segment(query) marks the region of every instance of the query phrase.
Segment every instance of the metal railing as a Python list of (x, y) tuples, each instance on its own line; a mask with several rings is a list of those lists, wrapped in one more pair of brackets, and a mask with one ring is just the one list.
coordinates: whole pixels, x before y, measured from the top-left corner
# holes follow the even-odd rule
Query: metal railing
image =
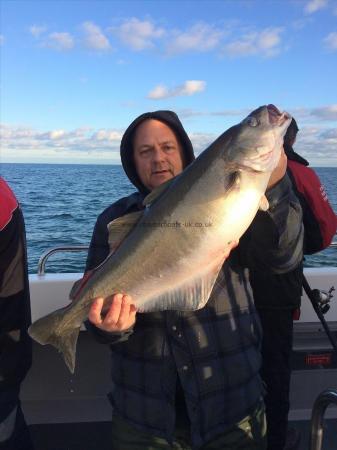
[(322, 450), (323, 434), (323, 421), (325, 412), (328, 406), (333, 403), (337, 405), (337, 390), (329, 389), (324, 391), (319, 395), (315, 401), (312, 411), (311, 422), (311, 436), (309, 450)]
[(55, 253), (62, 252), (73, 252), (88, 251), (89, 247), (90, 246), (64, 246), (60, 247), (56, 247), (51, 249), (47, 251), (43, 254), (41, 256), (38, 263), (38, 275), (42, 275), (41, 276), (45, 274), (45, 267), (47, 259), (53, 254)]
[[(88, 251), (89, 247), (84, 245), (82, 246), (66, 246), (56, 247), (49, 250), (44, 253), (40, 258), (38, 264), (38, 275), (44, 275), (45, 273), (45, 267), (47, 259), (53, 254), (59, 252), (73, 252)], [(337, 240), (336, 242), (332, 242), (329, 247), (332, 248), (337, 248)]]

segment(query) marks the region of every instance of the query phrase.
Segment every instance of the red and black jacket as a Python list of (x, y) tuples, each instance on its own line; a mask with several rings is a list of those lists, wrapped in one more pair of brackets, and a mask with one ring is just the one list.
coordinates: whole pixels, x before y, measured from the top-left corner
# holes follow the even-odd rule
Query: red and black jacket
[(316, 173), (306, 165), (295, 160), (288, 159), (288, 174), (292, 181), (294, 190), (300, 201), (303, 212), (304, 236), (304, 254), (312, 254), (321, 251), (329, 246), (336, 232), (337, 226), (337, 217), (330, 204), (325, 190), (320, 181)]
[(0, 177), (0, 390), (18, 386), (25, 376), (31, 364), (31, 341), (28, 335), (27, 330), (31, 320), (26, 246), (24, 221), (21, 209), (15, 196), (4, 179)]

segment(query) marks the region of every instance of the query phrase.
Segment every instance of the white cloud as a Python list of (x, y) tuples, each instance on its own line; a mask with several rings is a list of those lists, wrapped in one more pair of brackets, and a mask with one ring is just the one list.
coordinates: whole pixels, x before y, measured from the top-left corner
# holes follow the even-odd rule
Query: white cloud
[[(337, 104), (328, 105), (315, 108), (296, 107), (290, 110), (286, 109), (296, 120), (301, 128), (300, 122), (308, 123), (317, 122), (317, 118), (322, 122), (330, 122), (337, 121)], [(198, 117), (198, 116), (229, 117), (240, 120), (248, 115), (256, 106), (253, 105), (250, 107), (239, 109), (227, 109), (215, 111), (186, 109), (182, 109), (178, 111), (178, 115), (185, 118)], [(283, 107), (279, 107), (282, 111)]]
[[(296, 151), (304, 157), (308, 159), (311, 165), (318, 165), (337, 166), (337, 161), (336, 149), (337, 143), (337, 129), (327, 129), (315, 127), (301, 127), (296, 142), (295, 147)], [(189, 136), (192, 142), (196, 155), (198, 155), (210, 145), (220, 134), (204, 133), (191, 133)]]
[(337, 146), (337, 128), (333, 129), (330, 129), (326, 130), (321, 133), (321, 137), (323, 137), (329, 140), (332, 140)]
[(335, 50), (337, 50), (337, 32), (332, 32), (326, 36), (323, 40), (327, 48), (334, 51)]
[(305, 13), (311, 14), (314, 13), (323, 8), (327, 5), (328, 1), (326, 0), (309, 0), (311, 1), (307, 2), (304, 8)]
[(115, 141), (119, 142), (120, 141), (122, 137), (122, 133), (118, 131), (114, 130), (109, 130), (101, 129), (96, 132), (92, 135), (92, 139), (94, 140), (101, 141)]
[(291, 21), (291, 27), (295, 30), (300, 30), (304, 29), (307, 25), (313, 22), (313, 21), (312, 17), (310, 17), (306, 16), (305, 18), (301, 18), (293, 21), (292, 23)]
[(6, 125), (0, 125), (0, 134), (1, 140), (11, 139), (12, 138), (19, 139), (24, 138), (28, 138), (34, 135), (34, 134), (33, 130), (23, 127), (13, 127)]
[(201, 80), (186, 80), (182, 85), (171, 88), (169, 88), (164, 85), (158, 85), (148, 94), (148, 98), (157, 100), (162, 99), (173, 97), (182, 96), (190, 96), (200, 92), (204, 91), (206, 86), (206, 82)]
[(107, 37), (103, 33), (100, 28), (100, 27), (91, 22), (85, 22), (82, 24), (82, 28), (85, 34), (84, 43), (87, 48), (95, 50), (108, 50), (112, 48)]
[(170, 91), (165, 85), (158, 85), (148, 94), (148, 98), (153, 99), (162, 99), (167, 98), (171, 96)]
[(90, 128), (79, 128), (68, 131), (61, 129), (50, 130), (45, 132), (41, 132), (35, 129), (26, 127), (18, 127), (6, 125), (0, 126), (0, 135), (2, 150), (10, 151), (14, 153), (18, 151), (25, 152), (28, 154), (42, 150), (48, 152), (62, 151), (68, 153), (69, 158), (75, 152), (84, 154), (96, 151), (119, 151), (119, 146), (122, 135), (120, 130), (103, 129), (95, 131)]
[(277, 28), (268, 28), (259, 32), (252, 32), (244, 35), (240, 38), (229, 43), (224, 48), (224, 52), (229, 55), (234, 57), (258, 55), (266, 57), (270, 57), (274, 56), (280, 52), (280, 48), (281, 40), (280, 36), (284, 29), (279, 27)]
[(54, 130), (46, 133), (44, 133), (38, 136), (39, 139), (43, 139), (55, 141), (55, 140), (59, 140), (65, 137), (66, 133), (64, 130)]
[(198, 110), (188, 109), (181, 109), (178, 113), (179, 117), (188, 118), (201, 116), (226, 117), (238, 117), (239, 119), (240, 120), (245, 117), (251, 112), (253, 108), (247, 109), (249, 108), (244, 108), (246, 109), (241, 109), (233, 110), (229, 109), (225, 110), (213, 111), (202, 110), (202, 111)]
[[(168, 57), (183, 53), (192, 52), (210, 52), (219, 49), (232, 56), (261, 55), (267, 57), (273, 56), (281, 51), (281, 34), (284, 28), (269, 28), (259, 31), (254, 30), (228, 42), (224, 47), (224, 40), (233, 32), (239, 33), (239, 25), (234, 26), (231, 22), (220, 26), (211, 24), (201, 21), (194, 24), (185, 30), (179, 29), (171, 30), (160, 26), (150, 19), (141, 20), (135, 17), (125, 19), (112, 27), (108, 28), (108, 33), (113, 34), (120, 42), (134, 51), (139, 51), (155, 49)], [(106, 51), (112, 48), (109, 38), (99, 25), (87, 20), (79, 26), (83, 36), (78, 36), (75, 42), (75, 34), (66, 31), (62, 32), (50, 32), (46, 34), (47, 27), (36, 25), (30, 27), (30, 33), (39, 41), (42, 46), (61, 51), (73, 49), (80, 41), (87, 48), (97, 51)]]
[(71, 34), (67, 32), (54, 32), (49, 34), (46, 40), (44, 41), (43, 45), (46, 47), (61, 51), (65, 51), (70, 50), (74, 47), (74, 40)]
[(177, 110), (178, 117), (185, 119), (185, 118), (189, 118), (196, 117), (205, 116), (209, 115), (209, 112), (205, 110), (203, 111), (186, 108)]
[(196, 156), (197, 156), (211, 144), (218, 136), (218, 135), (210, 133), (190, 133), (189, 136), (191, 140)]
[[(104, 129), (94, 130), (90, 128), (79, 128), (67, 131), (62, 129), (49, 130), (42, 132), (32, 128), (19, 126), (0, 125), (1, 153), (2, 162), (11, 161), (41, 162), (45, 161), (56, 162), (69, 162), (102, 161), (119, 162), (119, 147), (123, 132), (118, 129)], [(304, 120), (298, 121), (300, 129), (296, 143), (296, 151), (309, 160), (312, 165), (337, 166), (337, 157), (336, 153), (337, 141), (337, 127), (318, 126), (316, 122), (314, 126), (303, 125)], [(189, 134), (197, 155), (206, 148), (225, 130), (221, 129), (218, 133), (197, 132)], [(316, 109), (304, 111), (309, 116)], [(243, 110), (240, 119), (246, 115)], [(227, 116), (226, 110), (220, 113)], [(238, 112), (229, 110), (228, 114)]]
[(47, 27), (45, 26), (32, 25), (29, 29), (29, 31), (35, 38), (39, 38), (41, 34), (43, 34), (47, 29)]
[(1, 47), (4, 43), (4, 39), (5, 40), (3, 35), (1, 33), (0, 35), (0, 45)]
[(332, 104), (328, 105), (312, 108), (298, 106), (290, 109), (286, 106), (285, 108), (296, 120), (301, 130), (303, 126), (312, 126), (318, 123), (318, 119), (320, 123), (325, 122), (333, 122), (337, 120), (337, 104)]
[(188, 30), (184, 32), (180, 31), (174, 31), (173, 36), (167, 46), (167, 54), (174, 54), (192, 51), (203, 52), (212, 50), (218, 46), (223, 35), (225, 32), (205, 23), (197, 23)]
[(315, 126), (313, 127), (305, 126), (300, 129), (296, 142), (296, 151), (308, 160), (313, 165), (327, 165), (336, 166), (337, 164), (336, 152), (337, 140), (337, 129), (327, 128), (327, 129)]
[[(77, 162), (81, 160), (97, 158), (100, 160), (112, 159), (116, 162), (119, 162), (119, 147), (123, 132), (116, 129), (105, 129), (93, 130), (90, 128), (79, 128), (74, 130), (66, 131), (61, 129), (42, 132), (32, 128), (24, 127), (18, 127), (6, 125), (0, 125), (0, 135), (2, 150), (2, 160), (10, 161), (17, 158), (22, 161), (37, 160), (52, 160), (57, 163), (60, 160), (68, 160)], [(194, 146), (197, 155), (218, 137), (210, 133), (192, 133), (190, 136)]]
[(329, 121), (333, 120), (337, 120), (337, 104), (333, 104), (326, 106), (312, 109), (310, 113), (310, 114), (319, 118), (323, 120), (327, 120)]
[(206, 82), (202, 80), (187, 80), (182, 86), (175, 88), (175, 95), (185, 95), (190, 96), (200, 92), (204, 91), (206, 86)]
[(149, 20), (142, 21), (134, 17), (124, 21), (120, 26), (111, 28), (110, 29), (111, 32), (117, 35), (122, 42), (133, 50), (138, 51), (154, 47), (154, 41), (159, 38), (163, 37), (165, 35), (165, 31), (163, 28), (157, 27)]

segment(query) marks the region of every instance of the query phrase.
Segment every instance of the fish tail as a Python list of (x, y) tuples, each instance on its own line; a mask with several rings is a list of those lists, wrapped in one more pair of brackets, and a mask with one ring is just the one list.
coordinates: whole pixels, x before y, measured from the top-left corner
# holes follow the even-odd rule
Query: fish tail
[(33, 339), (42, 345), (51, 344), (60, 352), (61, 352), (65, 362), (71, 373), (74, 373), (75, 365), (76, 346), (81, 324), (75, 324), (67, 319), (66, 311), (67, 307), (55, 311), (37, 320), (29, 327), (28, 332)]

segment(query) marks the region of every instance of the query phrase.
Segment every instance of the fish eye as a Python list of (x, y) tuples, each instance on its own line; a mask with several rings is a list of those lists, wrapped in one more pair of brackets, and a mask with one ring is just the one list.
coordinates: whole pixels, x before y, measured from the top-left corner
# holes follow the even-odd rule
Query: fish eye
[(256, 127), (259, 123), (258, 119), (254, 116), (249, 116), (245, 121), (246, 124), (252, 127)]

